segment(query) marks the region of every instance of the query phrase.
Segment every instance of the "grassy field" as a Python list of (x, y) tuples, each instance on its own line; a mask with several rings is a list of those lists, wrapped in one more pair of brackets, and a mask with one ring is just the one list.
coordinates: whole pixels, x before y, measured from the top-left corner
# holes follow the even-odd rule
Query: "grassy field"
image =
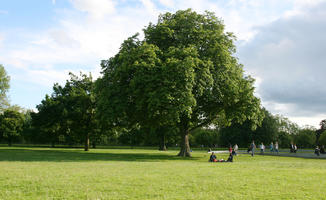
[[(89, 152), (85, 152), (81, 149), (54, 149), (46, 148), (0, 147), (0, 199), (107, 199), (208, 199), (326, 199), (326, 160), (319, 159), (294, 158), (271, 156), (258, 156), (252, 157), (246, 154), (242, 154), (236, 157), (234, 163), (208, 163), (209, 154), (205, 152), (193, 152), (193, 158), (182, 158), (176, 157), (177, 151), (160, 152), (155, 150), (145, 149), (93, 149)], [(218, 154), (218, 158), (227, 158), (226, 154)]]

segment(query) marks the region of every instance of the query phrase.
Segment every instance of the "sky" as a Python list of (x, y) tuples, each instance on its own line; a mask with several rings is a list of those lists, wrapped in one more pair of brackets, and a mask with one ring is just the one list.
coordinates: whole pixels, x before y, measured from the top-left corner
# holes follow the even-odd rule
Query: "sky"
[(100, 77), (100, 61), (114, 56), (118, 51), (122, 41), (142, 30), (149, 22), (156, 23), (159, 14), (190, 8), (201, 14), (206, 10), (214, 12), (216, 16), (223, 20), (227, 31), (235, 34), (237, 38), (236, 45), (238, 50), (235, 55), (244, 66), (245, 72), (256, 79), (256, 95), (261, 98), (263, 106), (267, 108), (271, 113), (285, 116), (301, 126), (308, 125), (318, 128), (321, 120), (326, 118), (326, 0), (119, 0), (31, 0), (27, 1), (17, 0), (0, 0), (0, 62), (5, 68), (11, 78), (9, 96), (11, 104), (16, 104), (27, 109), (34, 109), (46, 95), (52, 93), (52, 87), (54, 83), (64, 84), (68, 77), (68, 73), (91, 72), (94, 78)]

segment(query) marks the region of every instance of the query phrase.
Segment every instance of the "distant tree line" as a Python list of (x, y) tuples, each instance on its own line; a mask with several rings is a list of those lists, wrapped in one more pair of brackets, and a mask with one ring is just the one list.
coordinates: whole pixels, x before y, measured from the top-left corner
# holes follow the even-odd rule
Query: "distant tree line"
[(241, 147), (245, 147), (253, 140), (267, 144), (277, 140), (282, 147), (287, 147), (292, 140), (300, 147), (311, 147), (320, 141), (326, 140), (324, 132), (326, 122), (322, 122), (320, 131), (309, 127), (301, 128), (282, 116), (274, 116), (261, 106), (260, 101), (254, 94), (254, 79), (244, 74), (243, 67), (234, 56), (236, 50), (234, 43), (235, 38), (232, 33), (226, 33), (222, 21), (209, 12), (198, 14), (189, 9), (160, 15), (156, 24), (150, 23), (144, 30), (144, 39), (140, 40), (137, 33), (123, 42), (118, 53), (114, 56), (101, 62), (102, 76), (94, 81), (90, 73), (77, 75), (70, 73), (70, 78), (64, 85), (54, 84), (52, 94), (46, 96), (37, 107), (37, 111), (25, 110), (9, 105), (5, 95), (9, 87), (9, 77), (1, 65), (0, 70), (0, 140), (11, 145), (15, 142), (41, 144), (49, 144), (53, 147), (59, 144), (71, 146), (82, 145), (86, 151), (99, 145), (141, 145), (158, 146), (161, 151), (171, 146), (180, 148), (179, 156), (190, 156), (190, 145), (201, 147), (221, 147), (236, 143)]

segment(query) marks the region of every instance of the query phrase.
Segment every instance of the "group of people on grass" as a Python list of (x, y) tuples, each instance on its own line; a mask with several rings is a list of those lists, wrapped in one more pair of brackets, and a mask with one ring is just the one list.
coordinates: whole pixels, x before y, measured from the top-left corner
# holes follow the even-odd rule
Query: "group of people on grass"
[[(229, 156), (227, 160), (221, 159), (218, 160), (214, 152), (212, 152), (212, 153), (209, 160), (211, 162), (233, 162), (233, 156), (236, 156), (238, 153), (239, 146), (236, 144), (232, 147), (231, 143), (229, 146)], [(275, 142), (275, 145), (272, 141), (271, 144), (269, 146), (270, 152), (276, 152), (278, 155), (279, 153), (279, 147), (278, 142)], [(319, 149), (319, 146), (316, 146), (314, 153), (318, 156), (320, 156), (320, 154), (326, 154), (325, 148), (323, 144)], [(255, 152), (256, 146), (254, 141), (252, 141), (247, 151), (249, 153), (251, 153), (251, 156), (254, 156)], [(290, 153), (296, 153), (298, 149), (295, 143), (291, 142), (290, 147)], [(264, 155), (266, 146), (262, 142), (259, 146), (260, 150), (260, 154)], [(211, 152), (211, 149), (209, 149), (209, 152)]]
[[(276, 152), (278, 155), (279, 151), (279, 147), (278, 142), (275, 142), (275, 145), (272, 141), (271, 144), (269, 146), (270, 152)], [(260, 153), (263, 155), (265, 152), (265, 148), (266, 148), (264, 144), (262, 143), (264, 142), (262, 142), (259, 147), (260, 147)], [(255, 146), (254, 144), (254, 140), (251, 146)], [(253, 155), (255, 153), (252, 153), (252, 157)]]
[[(270, 152), (276, 152), (278, 155), (279, 151), (279, 147), (278, 142), (275, 142), (275, 145), (272, 141), (271, 144), (269, 146)], [(251, 155), (254, 156), (255, 152), (256, 146), (254, 141), (253, 140), (249, 147), (247, 151), (249, 154), (251, 151)], [(266, 147), (263, 143), (263, 142), (259, 145), (260, 151), (260, 153), (263, 155), (265, 152)]]
[(232, 153), (230, 153), (228, 159), (227, 160), (221, 159), (217, 159), (217, 158), (214, 152), (212, 152), (210, 157), (209, 162), (233, 162), (233, 157)]
[(290, 153), (296, 153), (298, 148), (297, 147), (295, 143), (291, 142), (290, 147)]
[[(236, 156), (238, 151), (238, 147), (239, 148), (237, 144), (235, 144), (232, 148), (232, 145), (229, 145), (229, 156), (227, 160), (221, 159), (217, 159), (217, 158), (214, 152), (212, 152), (210, 157), (209, 162), (233, 162), (233, 156)], [(209, 152), (211, 152), (211, 149), (209, 149)]]

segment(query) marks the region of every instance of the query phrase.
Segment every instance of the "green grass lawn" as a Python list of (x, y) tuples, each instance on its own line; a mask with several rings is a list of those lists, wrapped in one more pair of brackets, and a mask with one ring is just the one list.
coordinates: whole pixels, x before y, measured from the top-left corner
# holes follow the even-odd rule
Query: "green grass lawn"
[[(85, 152), (81, 149), (54, 149), (46, 148), (0, 147), (0, 199), (107, 199), (221, 199), (326, 199), (326, 160), (317, 159), (294, 158), (271, 156), (258, 156), (252, 157), (246, 154), (237, 156), (234, 163), (208, 163), (209, 154), (205, 152), (193, 152), (193, 158), (182, 158), (176, 157), (177, 151), (160, 152), (155, 150), (145, 149), (93, 149), (89, 152)], [(218, 158), (227, 158), (226, 154), (217, 154)]]

